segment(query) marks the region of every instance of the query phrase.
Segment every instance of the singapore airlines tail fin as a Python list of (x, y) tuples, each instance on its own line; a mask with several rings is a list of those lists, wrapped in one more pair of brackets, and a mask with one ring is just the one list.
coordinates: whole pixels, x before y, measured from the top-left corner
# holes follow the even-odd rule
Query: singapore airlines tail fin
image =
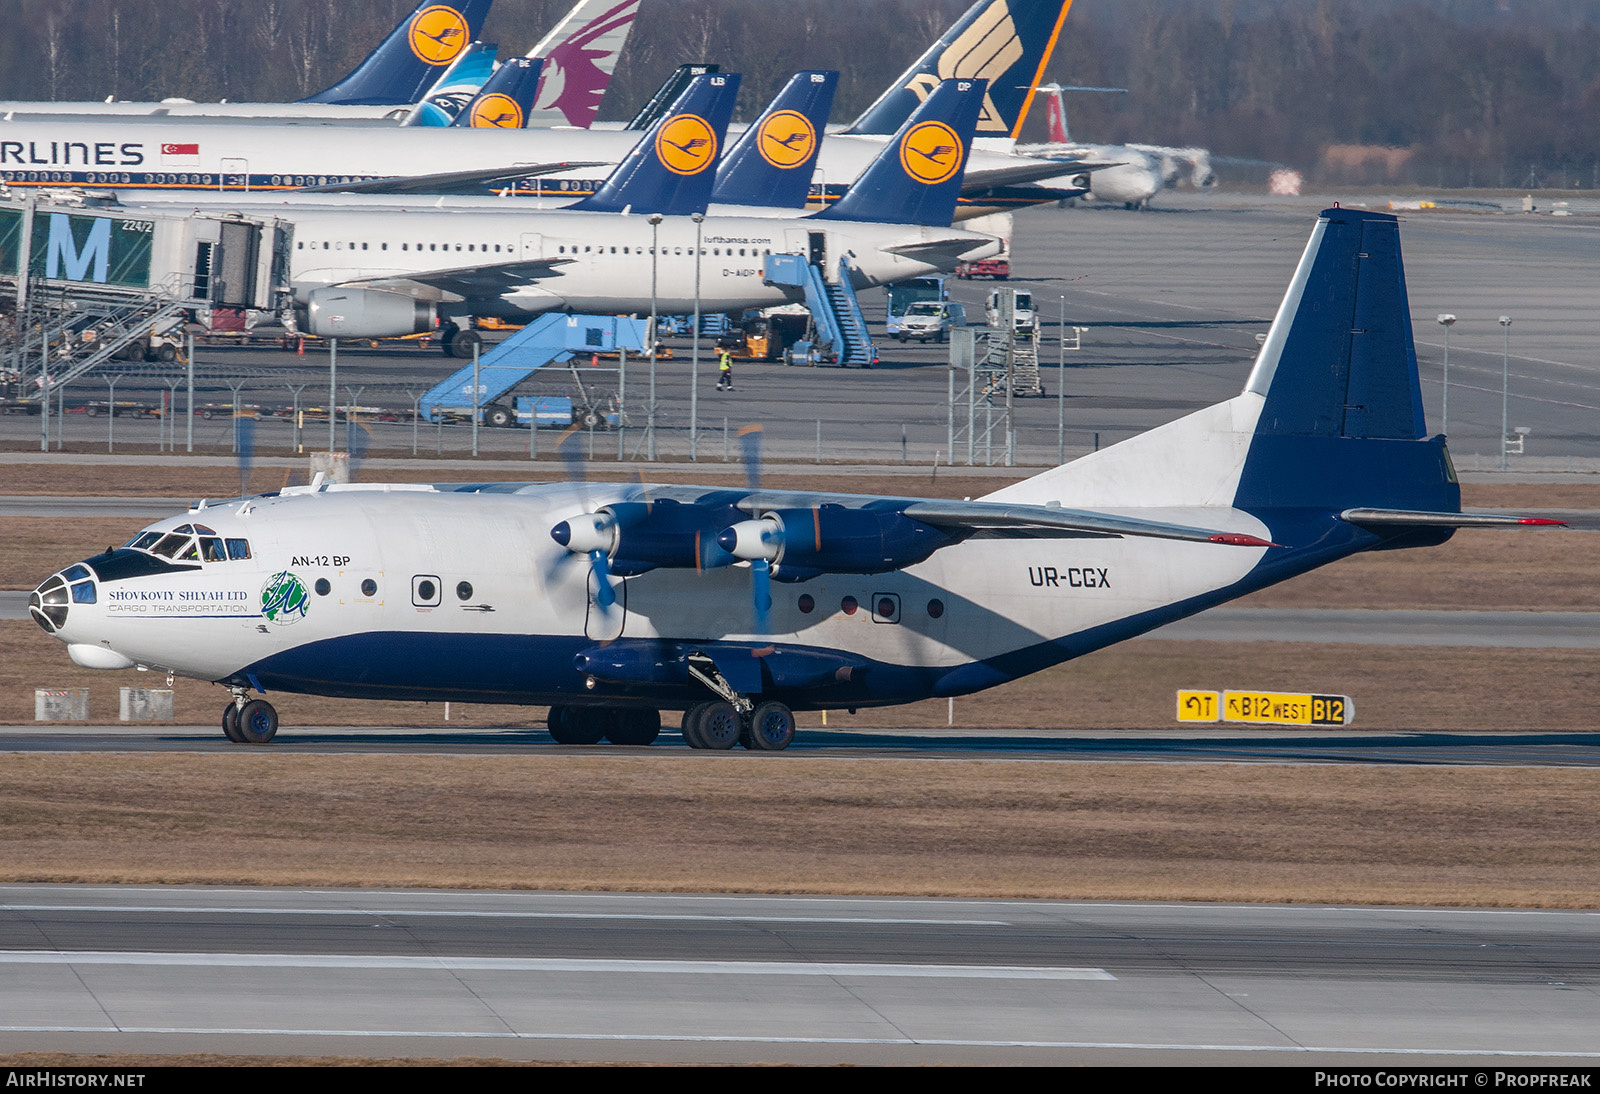
[(883, 136), (894, 132), (942, 81), (954, 78), (985, 79), (989, 87), (977, 127), (979, 137), (1017, 138), (1073, 0), (980, 0), (887, 89), (844, 133)]
[(807, 204), (812, 176), (840, 74), (836, 71), (802, 71), (791, 78), (760, 118), (743, 132), (719, 163), (712, 200), (717, 203), (799, 209)]
[(454, 128), (524, 128), (536, 94), (542, 64), (537, 58), (518, 57), (507, 59), (483, 86), (478, 96), (451, 122)]
[(938, 85), (918, 107), (884, 149), (836, 203), (813, 218), (924, 225), (948, 228), (952, 223), (978, 116), (983, 107), (987, 86), (983, 80), (950, 79)]
[(709, 204), (716, 173), (716, 167), (740, 82), (740, 75), (716, 73), (696, 77), (662, 120), (649, 130), (594, 194), (569, 208), (578, 210), (643, 214), (685, 215), (704, 211)]
[(572, 126), (586, 129), (593, 123), (638, 11), (641, 0), (579, 0), (564, 19), (526, 55), (544, 60), (535, 107), (530, 113), (528, 127)]
[(478, 39), (493, 0), (424, 0), (356, 69), (337, 84), (301, 102), (358, 105), (410, 105), (420, 102), (450, 65)]

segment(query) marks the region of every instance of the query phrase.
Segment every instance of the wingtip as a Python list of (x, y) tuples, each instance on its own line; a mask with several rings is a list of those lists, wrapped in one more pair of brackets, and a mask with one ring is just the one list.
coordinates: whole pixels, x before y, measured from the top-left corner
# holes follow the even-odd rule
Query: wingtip
[(1518, 525), (1541, 526), (1552, 526), (1567, 527), (1569, 523), (1563, 520), (1544, 518), (1524, 517), (1517, 520)]

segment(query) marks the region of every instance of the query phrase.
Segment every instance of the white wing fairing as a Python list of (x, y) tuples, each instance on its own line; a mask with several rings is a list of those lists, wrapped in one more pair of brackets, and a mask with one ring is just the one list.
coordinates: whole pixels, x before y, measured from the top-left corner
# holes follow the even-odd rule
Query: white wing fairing
[(1334, 208), (1321, 216), (1245, 391), (1235, 398), (973, 502), (686, 486), (523, 484), (303, 488), (197, 508), (146, 529), (125, 548), (85, 560), (46, 580), (31, 599), (33, 617), (85, 666), (147, 666), (226, 684), (235, 695), (222, 720), (230, 739), (261, 743), (276, 733), (277, 713), (250, 690), (396, 699), (550, 704), (552, 734), (562, 743), (651, 743), (663, 709), (685, 709), (684, 738), (694, 747), (783, 749), (794, 735), (792, 710), (886, 705), (977, 691), (1103, 647), (1358, 551), (1430, 545), (1463, 528), (1555, 522), (1463, 513), (1443, 438), (1426, 436), (1394, 217)]

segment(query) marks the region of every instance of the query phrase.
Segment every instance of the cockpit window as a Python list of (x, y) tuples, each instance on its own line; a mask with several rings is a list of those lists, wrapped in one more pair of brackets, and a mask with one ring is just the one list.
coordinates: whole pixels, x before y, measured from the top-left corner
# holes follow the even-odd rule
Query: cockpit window
[(187, 547), (181, 553), (176, 556), (177, 561), (199, 561), (199, 553), (193, 540), (189, 540)]
[(126, 545), (131, 548), (141, 550), (148, 550), (161, 539), (163, 533), (155, 532), (146, 532), (137, 536)]
[(195, 530), (193, 526), (189, 524), (184, 524), (173, 530), (174, 532), (179, 534), (186, 533), (193, 533)]
[(249, 541), (245, 539), (230, 539), (226, 540), (227, 552), (230, 559), (239, 560), (252, 558)]
[(164, 536), (153, 546), (149, 548), (152, 553), (162, 557), (172, 558), (185, 544), (192, 543), (189, 536), (173, 533)]
[(81, 565), (75, 565), (64, 571), (64, 577), (69, 581), (76, 581), (86, 579), (92, 576), (88, 570)]
[(206, 537), (199, 540), (205, 562), (221, 562), (226, 561), (226, 557), (221, 539), (217, 538)]
[(215, 536), (218, 534), (212, 529), (204, 525), (197, 524), (193, 527), (198, 534), (209, 536)]
[(81, 604), (96, 604), (96, 591), (93, 582), (85, 581), (71, 586), (73, 602)]

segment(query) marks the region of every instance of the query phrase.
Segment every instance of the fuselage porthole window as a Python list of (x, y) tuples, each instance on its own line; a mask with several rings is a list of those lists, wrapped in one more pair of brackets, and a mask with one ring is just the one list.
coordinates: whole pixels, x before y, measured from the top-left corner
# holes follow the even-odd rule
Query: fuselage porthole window
[(456, 588), (456, 594), (459, 600), (466, 601), (472, 598), (474, 590), (470, 582), (464, 581), (460, 581)]
[(325, 578), (318, 578), (314, 585), (314, 590), (318, 596), (326, 596), (330, 594), (331, 590), (331, 583)]
[(378, 588), (376, 581), (370, 578), (362, 580), (360, 588), (362, 595), (369, 598), (373, 597), (377, 594)]

